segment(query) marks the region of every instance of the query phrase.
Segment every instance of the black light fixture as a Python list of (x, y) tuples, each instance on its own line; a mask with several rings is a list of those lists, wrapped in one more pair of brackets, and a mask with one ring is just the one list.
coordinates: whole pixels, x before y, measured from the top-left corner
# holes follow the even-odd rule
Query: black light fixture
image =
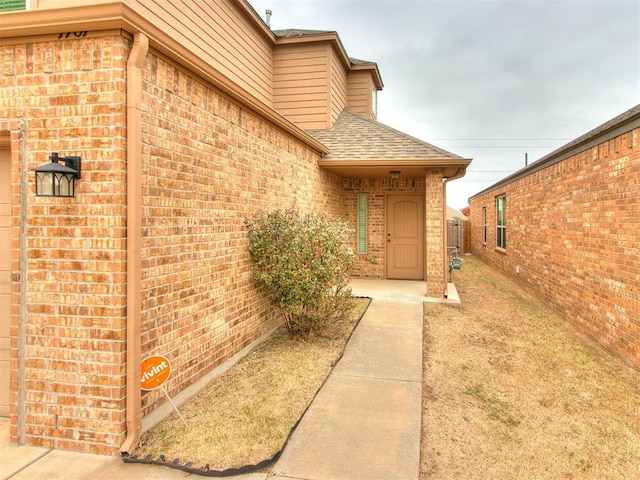
[[(74, 197), (75, 193), (75, 179), (81, 178), (81, 156), (75, 156), (59, 157), (57, 152), (52, 152), (49, 158), (51, 163), (35, 168), (36, 182), (36, 196), (70, 197)], [(59, 164), (61, 160), (65, 165)]]

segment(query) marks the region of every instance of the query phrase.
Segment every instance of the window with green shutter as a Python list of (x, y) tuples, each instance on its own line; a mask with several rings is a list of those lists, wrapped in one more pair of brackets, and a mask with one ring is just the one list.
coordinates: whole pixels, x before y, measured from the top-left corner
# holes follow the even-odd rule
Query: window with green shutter
[(0, 0), (0, 12), (3, 12), (17, 10), (26, 10), (26, 0)]
[(362, 254), (367, 253), (367, 199), (368, 197), (366, 193), (361, 193), (357, 195), (357, 253)]

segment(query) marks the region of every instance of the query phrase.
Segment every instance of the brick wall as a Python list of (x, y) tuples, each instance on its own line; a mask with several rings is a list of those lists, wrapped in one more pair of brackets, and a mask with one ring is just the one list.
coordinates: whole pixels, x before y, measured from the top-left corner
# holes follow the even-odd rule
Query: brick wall
[[(444, 278), (443, 253), (445, 246), (443, 219), (444, 198), (442, 184), (442, 170), (435, 169), (426, 173), (425, 178), (401, 178), (394, 183), (389, 179), (344, 179), (344, 192), (345, 217), (350, 225), (356, 225), (357, 193), (368, 193), (368, 238), (366, 254), (358, 254), (351, 274), (357, 278), (384, 279), (386, 274), (386, 237), (387, 231), (385, 214), (386, 208), (386, 196), (391, 195), (413, 194), (425, 196), (425, 263), (424, 267), (427, 295), (440, 298), (444, 291)], [(354, 230), (352, 243), (355, 251), (356, 242)]]
[[(45, 447), (115, 455), (125, 437), (126, 265), (126, 63), (131, 46), (129, 38), (117, 35), (103, 36), (91, 32), (80, 38), (62, 39), (52, 36), (1, 47), (0, 106), (6, 118), (0, 121), (0, 130), (11, 132), (15, 223), (12, 248), (15, 277), (12, 316), (12, 386), (11, 439)], [(144, 67), (143, 104), (143, 264), (142, 355), (163, 354), (172, 362), (173, 372), (167, 386), (170, 394), (178, 393), (273, 327), (279, 319), (250, 283), (246, 230), (242, 221), (258, 210), (298, 206), (303, 212), (315, 208), (341, 213), (341, 180), (317, 169), (318, 154), (178, 66), (151, 51)], [(51, 151), (82, 156), (82, 176), (74, 199), (35, 197), (32, 168), (47, 162)], [(166, 401), (155, 391), (143, 395), (144, 414)], [(19, 372), (18, 347), (24, 341), (24, 368)], [(18, 400), (18, 385), (25, 386)], [(27, 262), (20, 264), (21, 250)]]
[[(143, 356), (158, 354), (167, 356), (176, 370), (167, 386), (170, 394), (177, 393), (274, 327), (280, 320), (251, 283), (245, 219), (261, 209), (269, 211), (296, 206), (305, 213), (315, 209), (341, 214), (341, 181), (318, 170), (316, 153), (161, 56), (152, 53), (148, 56), (143, 87), (143, 178), (144, 199), (143, 294)], [(160, 391), (143, 394), (144, 413), (151, 411), (164, 399)]]
[[(387, 242), (386, 237), (387, 231), (385, 214), (386, 208), (386, 196), (392, 194), (406, 194), (425, 195), (425, 178), (400, 178), (394, 184), (390, 178), (373, 179), (347, 179), (343, 180), (344, 194), (345, 219), (351, 225), (356, 225), (357, 207), (357, 194), (362, 193), (367, 193), (368, 211), (367, 253), (357, 255), (352, 271), (352, 275), (357, 278), (376, 279), (384, 279), (386, 275), (386, 267), (385, 263)], [(356, 252), (356, 233), (354, 229), (352, 240), (353, 248)]]
[[(12, 346), (11, 437), (16, 442), (18, 433), (18, 347), (24, 351), (23, 434), (27, 443), (47, 447), (103, 453), (110, 452), (123, 440), (124, 418), (124, 373), (126, 284), (125, 163), (125, 89), (124, 76), (128, 44), (123, 38), (115, 36), (61, 40), (53, 36), (42, 40), (1, 47), (0, 104), (4, 119), (0, 124), (0, 130), (9, 130), (12, 138), (14, 227), (12, 248), (13, 270)], [(47, 162), (52, 150), (64, 155), (82, 155), (83, 174), (75, 199), (36, 198), (32, 169)], [(22, 263), (20, 252), (22, 230), (25, 234)], [(20, 308), (24, 310), (24, 322), (20, 323)], [(19, 346), (18, 331), (24, 344)]]
[[(503, 271), (562, 313), (570, 322), (609, 350), (634, 365), (640, 366), (640, 249), (638, 205), (640, 200), (640, 129), (634, 129), (497, 189), (471, 199), (472, 253), (491, 265)], [(507, 251), (496, 251), (495, 195), (507, 194)], [(487, 207), (488, 231), (487, 244), (483, 244), (482, 207)]]
[[(54, 34), (1, 46), (0, 107), (6, 116), (0, 120), (0, 133), (8, 131), (11, 137), (14, 222), (12, 250), (13, 254), (11, 440), (53, 448), (115, 455), (125, 437), (126, 275), (127, 229), (126, 63), (132, 46), (129, 36), (112, 33), (91, 32), (63, 39)], [(444, 275), (440, 259), (443, 247), (441, 171), (428, 174), (425, 179), (402, 179), (392, 187), (387, 180), (345, 181), (317, 168), (318, 153), (162, 55), (151, 50), (143, 67), (142, 130), (142, 357), (161, 353), (171, 361), (173, 370), (166, 389), (174, 396), (278, 324), (277, 314), (251, 284), (245, 219), (258, 211), (297, 206), (302, 212), (322, 209), (341, 216), (355, 226), (355, 197), (360, 190), (370, 193), (370, 253), (358, 261), (354, 275), (384, 279), (385, 195), (392, 193), (425, 194), (427, 205), (426, 237), (429, 291), (440, 297)], [(82, 175), (74, 199), (35, 197), (32, 169), (47, 162), (52, 151), (82, 157)], [(142, 394), (144, 415), (166, 401), (158, 391)], [(376, 255), (376, 264), (369, 263), (369, 255)]]

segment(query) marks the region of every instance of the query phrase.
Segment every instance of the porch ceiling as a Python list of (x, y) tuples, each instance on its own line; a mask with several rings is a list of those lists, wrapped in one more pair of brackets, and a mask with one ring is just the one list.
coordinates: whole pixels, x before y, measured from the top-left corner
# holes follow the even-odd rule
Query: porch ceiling
[(317, 161), (320, 167), (342, 178), (390, 178), (390, 171), (400, 171), (400, 178), (423, 178), (428, 171), (434, 169), (442, 169), (444, 178), (458, 177), (464, 175), (466, 168), (472, 160), (468, 159), (432, 159), (426, 160), (422, 159), (412, 160), (403, 159), (399, 160), (342, 160), (326, 157)]

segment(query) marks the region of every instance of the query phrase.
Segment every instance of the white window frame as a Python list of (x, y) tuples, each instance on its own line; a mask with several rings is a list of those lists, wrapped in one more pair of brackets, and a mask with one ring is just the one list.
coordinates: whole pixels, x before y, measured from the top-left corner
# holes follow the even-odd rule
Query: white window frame
[(503, 250), (506, 250), (507, 246), (506, 236), (507, 232), (507, 219), (506, 215), (507, 203), (506, 194), (496, 196), (496, 248)]

